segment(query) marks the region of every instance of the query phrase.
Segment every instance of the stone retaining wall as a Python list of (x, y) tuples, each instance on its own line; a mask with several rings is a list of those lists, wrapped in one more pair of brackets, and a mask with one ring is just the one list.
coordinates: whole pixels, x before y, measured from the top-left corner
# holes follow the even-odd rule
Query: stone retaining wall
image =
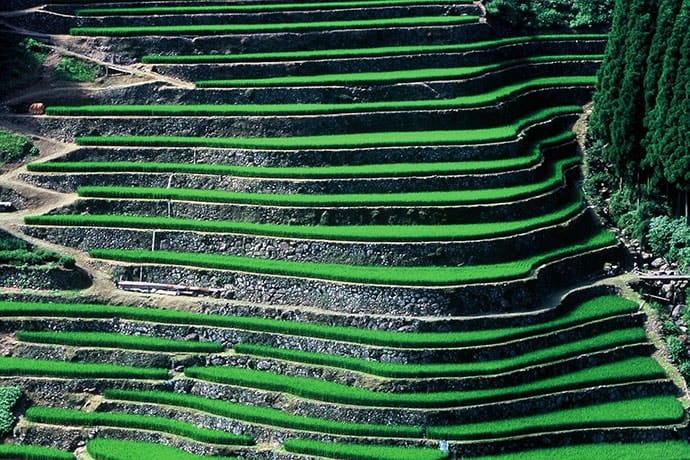
[[(534, 276), (524, 279), (492, 283), (470, 284), (454, 287), (438, 288), (377, 286), (302, 278), (296, 278), (217, 270), (198, 269), (178, 266), (115, 264), (125, 272), (125, 279), (143, 279), (151, 282), (223, 288), (232, 290), (236, 299), (251, 302), (310, 306), (339, 312), (423, 316), (451, 316), (518, 312), (533, 308), (550, 295), (560, 286), (564, 287), (577, 280), (600, 273), (605, 263), (619, 260), (620, 256), (618, 247), (609, 247), (566, 258), (540, 267)], [(143, 268), (143, 276), (138, 272)]]
[(123, 116), (101, 117), (75, 117), (53, 116), (22, 117), (28, 128), (45, 136), (73, 139), (83, 136), (95, 135), (108, 136), (126, 135), (130, 136), (157, 136), (163, 133), (173, 133), (178, 136), (207, 137), (273, 137), (397, 131), (422, 130), (432, 127), (437, 130), (460, 130), (475, 129), (512, 123), (541, 109), (553, 107), (553, 101), (558, 100), (561, 105), (582, 105), (591, 99), (592, 87), (575, 86), (534, 89), (493, 105), (460, 109), (375, 112), (352, 114), (272, 116), (205, 116), (193, 117), (175, 116), (133, 117)]
[(75, 268), (70, 270), (57, 267), (26, 267), (6, 266), (1, 266), (0, 273), (0, 287), (8, 288), (29, 289), (60, 290), (85, 289), (91, 285), (91, 279), (90, 275), (80, 268)]
[(544, 252), (574, 243), (597, 228), (596, 222), (587, 210), (563, 223), (503, 237), (465, 241), (398, 243), (380, 242), (349, 242), (252, 236), (254, 235), (200, 233), (184, 231), (136, 230), (89, 227), (63, 227), (23, 226), (22, 231), (30, 236), (87, 251), (100, 248), (119, 249), (151, 249), (242, 256), (275, 260), (289, 260), (302, 262), (397, 266), (441, 266), (460, 263), (471, 264), (490, 264), (531, 257), (537, 248)]

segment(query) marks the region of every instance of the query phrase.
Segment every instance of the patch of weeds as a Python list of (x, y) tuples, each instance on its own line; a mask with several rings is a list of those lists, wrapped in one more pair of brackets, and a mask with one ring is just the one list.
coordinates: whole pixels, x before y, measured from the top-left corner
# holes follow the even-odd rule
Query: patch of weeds
[(70, 57), (62, 57), (55, 67), (55, 78), (60, 80), (80, 82), (93, 82), (102, 72), (102, 67), (97, 65), (88, 63), (78, 59)]
[(15, 162), (27, 155), (36, 155), (39, 153), (38, 148), (33, 145), (28, 137), (18, 134), (9, 133), (4, 131), (0, 131), (0, 164), (8, 162)]

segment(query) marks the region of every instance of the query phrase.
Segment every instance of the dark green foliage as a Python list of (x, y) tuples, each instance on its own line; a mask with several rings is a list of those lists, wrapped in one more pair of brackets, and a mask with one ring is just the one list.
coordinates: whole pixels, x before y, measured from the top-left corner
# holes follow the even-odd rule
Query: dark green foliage
[(32, 38), (27, 38), (21, 39), (13, 35), (0, 33), (0, 79), (2, 79), (2, 85), (0, 85), (0, 97), (4, 98), (13, 91), (27, 87), (38, 82), (40, 77), (43, 64), (50, 51), (48, 47)]
[(676, 363), (680, 363), (687, 360), (687, 353), (685, 349), (685, 345), (681, 342), (679, 338), (674, 336), (669, 336), (666, 340), (668, 351), (671, 357)]
[[(687, 152), (690, 144), (690, 0), (665, 0), (658, 2), (647, 0), (621, 1), (616, 2), (613, 25), (594, 97), (594, 112), (590, 120), (590, 134), (596, 155), (601, 151), (602, 164), (593, 163), (590, 180), (599, 181), (609, 172), (612, 176), (604, 188), (617, 189), (611, 200), (611, 216), (619, 225), (629, 228), (634, 236), (643, 241), (647, 238), (649, 219), (656, 216), (669, 214), (667, 203), (679, 214), (688, 214), (687, 192), (690, 188), (690, 156)], [(680, 251), (675, 257), (686, 256), (686, 251)]]
[(577, 28), (586, 27), (600, 27), (608, 25), (611, 19), (611, 10), (613, 6), (613, 0), (577, 0), (566, 2), (562, 0), (488, 0), (487, 5), (487, 11), (492, 21), (502, 22), (519, 29), (533, 30), (538, 29), (561, 29), (569, 27)]
[(7, 433), (11, 428), (15, 421), (12, 412), (12, 410), (21, 395), (21, 390), (17, 387), (0, 387), (0, 437)]
[(623, 60), (622, 79), (616, 82), (620, 89), (618, 96), (614, 101), (615, 115), (610, 126), (610, 146), (604, 151), (608, 160), (613, 165), (618, 177), (622, 177), (624, 181), (638, 183), (642, 180), (641, 171), (642, 156), (641, 145), (644, 132), (642, 128), (645, 111), (645, 97), (643, 83), (646, 70), (647, 57), (656, 21), (656, 2), (652, 0), (632, 0), (626, 13), (629, 17), (624, 45), (625, 55)]

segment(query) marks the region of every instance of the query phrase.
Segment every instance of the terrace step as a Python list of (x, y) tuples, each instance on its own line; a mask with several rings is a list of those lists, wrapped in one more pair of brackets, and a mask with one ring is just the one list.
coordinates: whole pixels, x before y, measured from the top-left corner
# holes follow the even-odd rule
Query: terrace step
[[(96, 161), (91, 166), (87, 161), (69, 162), (56, 161), (32, 164), (28, 168), (31, 174), (22, 174), (22, 180), (41, 187), (65, 193), (73, 193), (83, 186), (130, 186), (163, 188), (174, 187), (194, 189), (220, 190), (246, 193), (307, 194), (377, 193), (383, 190), (390, 193), (484, 189), (511, 187), (544, 181), (554, 172), (550, 171), (555, 160), (576, 156), (579, 147), (570, 136), (553, 140), (544, 140), (519, 157), (506, 159), (511, 164), (503, 164), (499, 161), (472, 163), (454, 162), (445, 166), (441, 163), (433, 170), (433, 164), (413, 163), (407, 172), (399, 172), (393, 168), (381, 169), (382, 165), (374, 165), (370, 168), (330, 168), (272, 169), (252, 167), (232, 167), (226, 164), (226, 170), (212, 169), (213, 165), (201, 163), (193, 163), (208, 170), (193, 171), (184, 163), (151, 164), (151, 171), (136, 162)], [(113, 163), (117, 163), (117, 169), (109, 169)]]
[(26, 234), (49, 241), (59, 241), (63, 244), (86, 251), (99, 248), (116, 249), (147, 249), (151, 248), (167, 250), (183, 248), (188, 252), (211, 253), (325, 263), (341, 263), (359, 265), (375, 265), (381, 263), (398, 266), (448, 265), (459, 259), (472, 264), (498, 263), (533, 255), (537, 248), (541, 251), (553, 250), (565, 244), (573, 243), (585, 235), (593, 234), (598, 227), (596, 217), (589, 212), (583, 212), (557, 223), (531, 230), (499, 237), (482, 238), (476, 237), (466, 241), (388, 243), (384, 242), (329, 241), (327, 237), (320, 239), (262, 237), (249, 234), (218, 234), (181, 231), (119, 229), (104, 227), (94, 228), (78, 226), (72, 228), (39, 226), (21, 228)]
[[(425, 43), (431, 44), (452, 42), (459, 43), (491, 39), (496, 37), (494, 31), (487, 25), (476, 22), (467, 24), (417, 27), (384, 27), (373, 29), (325, 30), (321, 31), (262, 33), (187, 37), (164, 36), (120, 37), (85, 37), (73, 44), (75, 51), (82, 51), (88, 55), (98, 42), (111, 53), (117, 54), (123, 62), (133, 62), (141, 56), (152, 54), (175, 54), (261, 52), (328, 49), (341, 47), (345, 42), (350, 47), (364, 48), (375, 42), (380, 46), (392, 46)], [(43, 19), (44, 15), (29, 15), (17, 18), (18, 25), (30, 28)], [(54, 28), (56, 32), (67, 33), (63, 23)]]
[(138, 27), (161, 26), (179, 26), (217, 24), (271, 24), (309, 22), (320, 22), (383, 19), (424, 16), (460, 16), (464, 15), (479, 16), (482, 12), (476, 4), (445, 4), (441, 4), (347, 8), (329, 9), (325, 3), (323, 9), (286, 11), (246, 12), (223, 12), (184, 14), (161, 14), (137, 15), (123, 14), (101, 15), (76, 15), (78, 10), (69, 12), (73, 17), (60, 16), (65, 21), (61, 24), (54, 20), (55, 33), (63, 33), (73, 27)]
[(334, 166), (351, 166), (372, 164), (469, 161), (488, 161), (527, 155), (535, 142), (560, 133), (571, 127), (577, 116), (574, 113), (556, 116), (525, 128), (516, 139), (500, 142), (451, 146), (363, 147), (351, 149), (323, 150), (310, 149), (292, 150), (264, 150), (233, 148), (119, 146), (117, 148), (101, 146), (82, 146), (66, 154), (61, 160), (72, 162), (99, 161), (104, 162), (120, 162), (124, 161), (174, 163), (204, 163), (222, 165), (282, 167)]
[[(546, 213), (555, 212), (580, 198), (578, 192), (568, 187), (557, 188), (529, 198), (508, 202), (480, 205), (440, 206), (365, 206), (341, 208), (335, 207), (286, 207), (251, 205), (232, 205), (192, 202), (183, 202), (163, 200), (81, 199), (67, 207), (56, 210), (52, 214), (78, 214), (85, 212), (92, 214), (115, 214), (171, 217), (191, 219), (273, 223), (278, 224), (286, 222), (292, 225), (413, 225), (422, 217), (427, 224), (454, 224), (496, 222), (515, 219), (519, 220), (526, 219)], [(566, 178), (569, 182), (577, 178), (577, 174), (574, 172)]]
[[(144, 331), (150, 337), (169, 337), (193, 331), (206, 341), (235, 344), (242, 343), (313, 352), (373, 361), (410, 364), (473, 362), (502, 359), (538, 349), (562, 345), (566, 339), (574, 341), (583, 340), (620, 329), (624, 329), (642, 325), (645, 316), (638, 314), (633, 316), (616, 316), (529, 337), (501, 342), (489, 345), (457, 347), (450, 345), (433, 349), (415, 348), (399, 348), (346, 342), (319, 338), (227, 328), (143, 323), (123, 320), (114, 327), (111, 320), (83, 319), (57, 319), (25, 320), (8, 318), (5, 327), (14, 330), (41, 331), (51, 327), (55, 330), (64, 330), (73, 324), (73, 330), (82, 332), (103, 331), (130, 335)], [(396, 379), (388, 383), (381, 377), (379, 384), (384, 391), (401, 392), (412, 392), (427, 388), (433, 391), (464, 390), (508, 385), (553, 375), (561, 371), (567, 361), (570, 370), (577, 370), (587, 363), (619, 360), (623, 356), (643, 356), (649, 354), (650, 347), (646, 344), (620, 345), (621, 353), (594, 352), (578, 358), (564, 358), (560, 364), (544, 365), (507, 372), (500, 376), (482, 375), (459, 378), (411, 379)], [(262, 358), (267, 364), (276, 363), (272, 368), (297, 375), (312, 375), (318, 378), (339, 379), (344, 376), (344, 381), (350, 380), (359, 373), (338, 368), (330, 368), (307, 364), (290, 365), (267, 358)], [(224, 354), (209, 356), (208, 365), (240, 367), (253, 367), (258, 358), (245, 355)], [(57, 351), (45, 357), (49, 359), (69, 360), (71, 356)], [(195, 357), (181, 359), (178, 364), (196, 365), (200, 360)], [(74, 356), (91, 356), (91, 352), (83, 352)], [(364, 379), (361, 375), (352, 381), (360, 381)], [(121, 357), (128, 358), (127, 353), (122, 352)], [(40, 353), (50, 353), (44, 349), (40, 349)]]
[[(212, 395), (219, 400), (237, 402), (248, 405), (280, 407), (284, 413), (344, 422), (389, 425), (405, 425), (428, 426), (473, 423), (532, 415), (585, 405), (667, 394), (674, 389), (671, 381), (661, 380), (615, 385), (605, 385), (521, 399), (501, 401), (494, 403), (444, 409), (429, 409), (362, 407), (317, 402), (303, 399), (295, 399), (285, 394), (231, 386), (181, 380), (176, 382), (187, 394), (199, 396)], [(161, 407), (161, 412), (155, 411), (155, 406), (115, 401), (105, 401), (99, 405), (98, 412), (132, 413), (142, 415), (157, 415), (167, 417), (187, 419), (188, 412), (180, 410), (171, 411)], [(199, 426), (206, 426), (203, 416), (191, 420)]]
[[(245, 78), (260, 78), (279, 77), (289, 75), (316, 75), (342, 73), (367, 72), (373, 69), (380, 72), (385, 71), (486, 65), (533, 56), (554, 55), (586, 55), (603, 54), (605, 41), (601, 39), (538, 41), (499, 46), (485, 49), (438, 53), (415, 53), (396, 55), (345, 57), (339, 57), (331, 59), (293, 58), (284, 57), (272, 59), (270, 53), (255, 62), (248, 57), (243, 61), (242, 55), (228, 55), (228, 59), (234, 59), (238, 62), (214, 63), (212, 59), (223, 59), (217, 55), (209, 55), (209, 63), (158, 63), (155, 56), (141, 58), (147, 63), (152, 60), (152, 70), (158, 73), (191, 81), (200, 80), (230, 78), (235, 75)], [(159, 57), (173, 59), (175, 55)], [(568, 75), (567, 67), (561, 75)]]
[(433, 129), (438, 130), (461, 130), (486, 128), (510, 123), (541, 109), (549, 108), (555, 100), (568, 105), (582, 105), (591, 98), (592, 86), (567, 86), (531, 90), (494, 105), (468, 108), (438, 110), (434, 109), (407, 111), (386, 111), (352, 114), (264, 116), (259, 115), (241, 116), (155, 116), (151, 117), (139, 116), (74, 117), (52, 116), (33, 117), (19, 116), (20, 121), (45, 136), (75, 138), (96, 133), (102, 136), (126, 135), (131, 136), (155, 136), (164, 133), (175, 133), (180, 136), (217, 137), (264, 137), (283, 136), (288, 133), (292, 136), (301, 136), (371, 132)]
[(468, 284), (456, 287), (442, 287), (422, 288), (348, 283), (304, 278), (294, 278), (272, 275), (252, 274), (241, 272), (149, 264), (114, 263), (124, 271), (127, 278), (140, 277), (139, 273), (143, 270), (143, 280), (155, 282), (189, 284), (213, 287), (235, 286), (235, 298), (243, 301), (289, 305), (297, 304), (341, 312), (356, 313), (393, 314), (417, 316), (449, 316), (520, 312), (537, 305), (555, 291), (573, 285), (573, 280), (580, 280), (600, 273), (605, 263), (619, 260), (620, 254), (618, 247), (612, 246), (575, 255), (540, 267), (534, 275), (524, 279), (482, 284)]

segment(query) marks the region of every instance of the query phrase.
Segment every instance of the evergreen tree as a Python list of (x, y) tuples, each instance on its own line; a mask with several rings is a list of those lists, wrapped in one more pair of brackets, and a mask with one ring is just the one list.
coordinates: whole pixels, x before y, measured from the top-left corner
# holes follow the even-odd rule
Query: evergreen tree
[(622, 79), (625, 65), (624, 58), (628, 24), (631, 3), (627, 0), (616, 0), (613, 16), (613, 22), (605, 52), (605, 56), (598, 73), (598, 80), (593, 100), (594, 104), (594, 110), (590, 120), (590, 135), (606, 144), (610, 144), (611, 140), (610, 126), (615, 116), (615, 105), (619, 95), (619, 84)]
[(679, 13), (674, 23), (664, 54), (662, 70), (658, 83), (658, 90), (653, 110), (646, 115), (646, 124), (647, 130), (645, 140), (646, 152), (643, 164), (653, 171), (652, 180), (657, 184), (661, 182), (666, 175), (664, 171), (665, 159), (667, 152), (664, 142), (670, 139), (669, 131), (675, 129), (670, 124), (670, 116), (673, 111), (673, 100), (678, 74), (681, 49), (685, 37), (690, 26), (690, 0), (683, 0)]
[(623, 65), (623, 79), (617, 84), (620, 88), (617, 98), (614, 103), (614, 117), (610, 126), (610, 144), (605, 153), (607, 160), (614, 165), (614, 170), (625, 182), (639, 184), (641, 180), (642, 142), (644, 137), (643, 126), (645, 111), (645, 94), (643, 85), (646, 69), (646, 63), (656, 23), (656, 2), (652, 0), (631, 0), (628, 14), (630, 15), (626, 35)]
[(683, 42), (681, 46), (676, 77), (672, 88), (673, 95), (666, 119), (663, 135), (658, 141), (657, 150), (661, 153), (664, 176), (668, 182), (678, 190), (687, 192), (690, 188), (690, 154), (687, 149), (690, 144), (690, 81), (690, 29), (686, 28)]

